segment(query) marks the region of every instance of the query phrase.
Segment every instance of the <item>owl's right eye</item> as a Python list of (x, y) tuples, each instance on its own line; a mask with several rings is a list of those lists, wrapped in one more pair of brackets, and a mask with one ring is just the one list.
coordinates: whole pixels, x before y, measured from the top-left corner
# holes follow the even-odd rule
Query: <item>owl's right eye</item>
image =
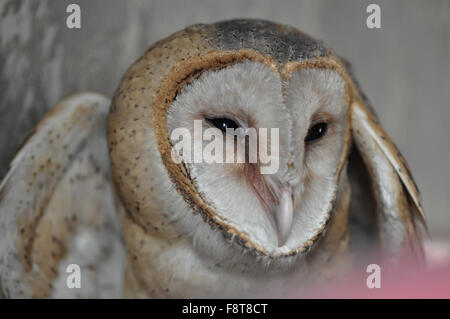
[(310, 142), (321, 138), (325, 135), (327, 131), (328, 125), (326, 122), (320, 122), (313, 125), (313, 126), (309, 128), (307, 135), (305, 138), (305, 142)]
[(240, 127), (236, 122), (230, 119), (226, 118), (205, 118), (207, 122), (208, 122), (215, 127), (219, 129), (224, 133), (226, 133), (227, 128), (234, 129), (236, 129)]

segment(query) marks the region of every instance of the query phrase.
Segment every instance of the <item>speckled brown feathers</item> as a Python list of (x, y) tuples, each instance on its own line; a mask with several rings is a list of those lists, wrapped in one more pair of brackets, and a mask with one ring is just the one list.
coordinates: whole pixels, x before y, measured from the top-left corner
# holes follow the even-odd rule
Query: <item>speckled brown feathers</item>
[[(86, 285), (83, 291), (69, 290), (65, 283), (66, 266), (76, 259), (76, 263), (88, 272), (85, 268), (108, 257), (115, 241), (120, 239), (110, 182), (109, 168), (105, 141), (106, 119), (109, 103), (108, 99), (96, 93), (85, 93), (68, 98), (55, 107), (40, 123), (16, 156), (7, 175), (0, 186), (1, 195), (0, 204), (0, 280), (6, 297), (37, 297), (42, 298), (72, 296), (97, 296)], [(79, 253), (81, 233), (89, 234), (90, 230), (100, 236), (104, 233), (114, 238), (109, 244), (95, 243), (90, 247), (106, 248), (106, 255), (89, 261), (89, 256), (74, 256)]]

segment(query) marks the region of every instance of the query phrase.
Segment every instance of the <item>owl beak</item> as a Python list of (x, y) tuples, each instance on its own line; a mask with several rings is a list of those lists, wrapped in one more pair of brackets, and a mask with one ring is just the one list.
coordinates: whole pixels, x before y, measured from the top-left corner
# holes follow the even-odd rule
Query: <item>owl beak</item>
[(288, 238), (291, 232), (293, 219), (293, 207), (294, 205), (293, 200), (292, 191), (290, 187), (282, 186), (279, 190), (278, 201), (278, 205), (275, 206), (272, 212), (276, 223), (278, 236), (278, 246), (280, 247), (284, 245)]
[(247, 177), (249, 182), (259, 199), (264, 209), (267, 213), (274, 227), (277, 231), (278, 239), (278, 247), (283, 246), (289, 237), (292, 228), (295, 197), (292, 186), (286, 183), (281, 182), (280, 179), (272, 175), (263, 175), (256, 173), (258, 171), (254, 169), (248, 169), (245, 174)]
[(278, 238), (278, 247), (283, 246), (286, 242), (291, 232), (293, 220), (294, 203), (294, 199), (292, 187), (290, 185), (282, 184), (279, 180), (275, 178), (267, 177), (266, 180), (273, 199), (272, 205), (269, 206), (271, 216), (275, 224), (277, 230)]

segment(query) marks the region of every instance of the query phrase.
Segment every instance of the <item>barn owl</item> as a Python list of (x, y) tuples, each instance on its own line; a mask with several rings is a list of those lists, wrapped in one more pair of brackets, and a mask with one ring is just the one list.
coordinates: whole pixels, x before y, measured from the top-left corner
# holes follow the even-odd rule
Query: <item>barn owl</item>
[[(111, 100), (101, 94), (88, 92), (69, 97), (52, 109), (32, 132), (15, 157), (0, 187), (0, 286), (4, 297), (125, 297), (129, 298), (258, 296), (264, 293), (281, 291), (294, 278), (300, 278), (299, 290), (336, 275), (360, 247), (371, 247), (394, 260), (405, 251), (422, 260), (421, 234), (425, 224), (418, 191), (405, 161), (380, 124), (349, 70), (348, 64), (336, 55), (323, 43), (291, 27), (260, 20), (231, 20), (208, 25), (193, 25), (154, 44), (128, 69)], [(191, 134), (193, 143), (201, 146), (200, 153), (209, 142), (195, 133), (195, 120), (203, 130), (212, 129), (216, 140), (225, 140), (229, 129), (277, 129), (277, 137), (269, 136), (268, 152), (277, 148), (277, 170), (263, 175), (260, 161), (237, 163), (195, 161), (175, 160), (174, 146), (178, 141), (173, 133), (180, 128)], [(81, 278), (80, 287), (71, 287), (68, 278), (78, 266)], [(246, 136), (233, 136), (232, 146), (248, 146)]]

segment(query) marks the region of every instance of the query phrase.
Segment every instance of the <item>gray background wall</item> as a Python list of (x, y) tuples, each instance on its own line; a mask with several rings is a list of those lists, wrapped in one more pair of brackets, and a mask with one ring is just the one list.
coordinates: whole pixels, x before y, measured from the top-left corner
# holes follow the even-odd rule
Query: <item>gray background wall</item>
[[(79, 0), (23, 0), (0, 0), (0, 176), (4, 175), (11, 158), (27, 134), (48, 109), (65, 96), (84, 90), (93, 90), (112, 95), (122, 75), (130, 64), (153, 42), (193, 23), (206, 23), (230, 18), (243, 17), (264, 18), (295, 26), (315, 37), (325, 40), (339, 54), (350, 59), (363, 88), (377, 110), (382, 123), (406, 157), (421, 189), (426, 212), (433, 236), (450, 236), (450, 5), (450, 1), (426, 0), (368, 1), (350, 0), (342, 1), (256, 0), (252, 1), (234, 0), (157, 1)], [(82, 12), (82, 30), (66, 29), (66, 6), (70, 3), (80, 4)], [(366, 8), (369, 3), (381, 4), (382, 29), (367, 29), (365, 22), (367, 17)]]

